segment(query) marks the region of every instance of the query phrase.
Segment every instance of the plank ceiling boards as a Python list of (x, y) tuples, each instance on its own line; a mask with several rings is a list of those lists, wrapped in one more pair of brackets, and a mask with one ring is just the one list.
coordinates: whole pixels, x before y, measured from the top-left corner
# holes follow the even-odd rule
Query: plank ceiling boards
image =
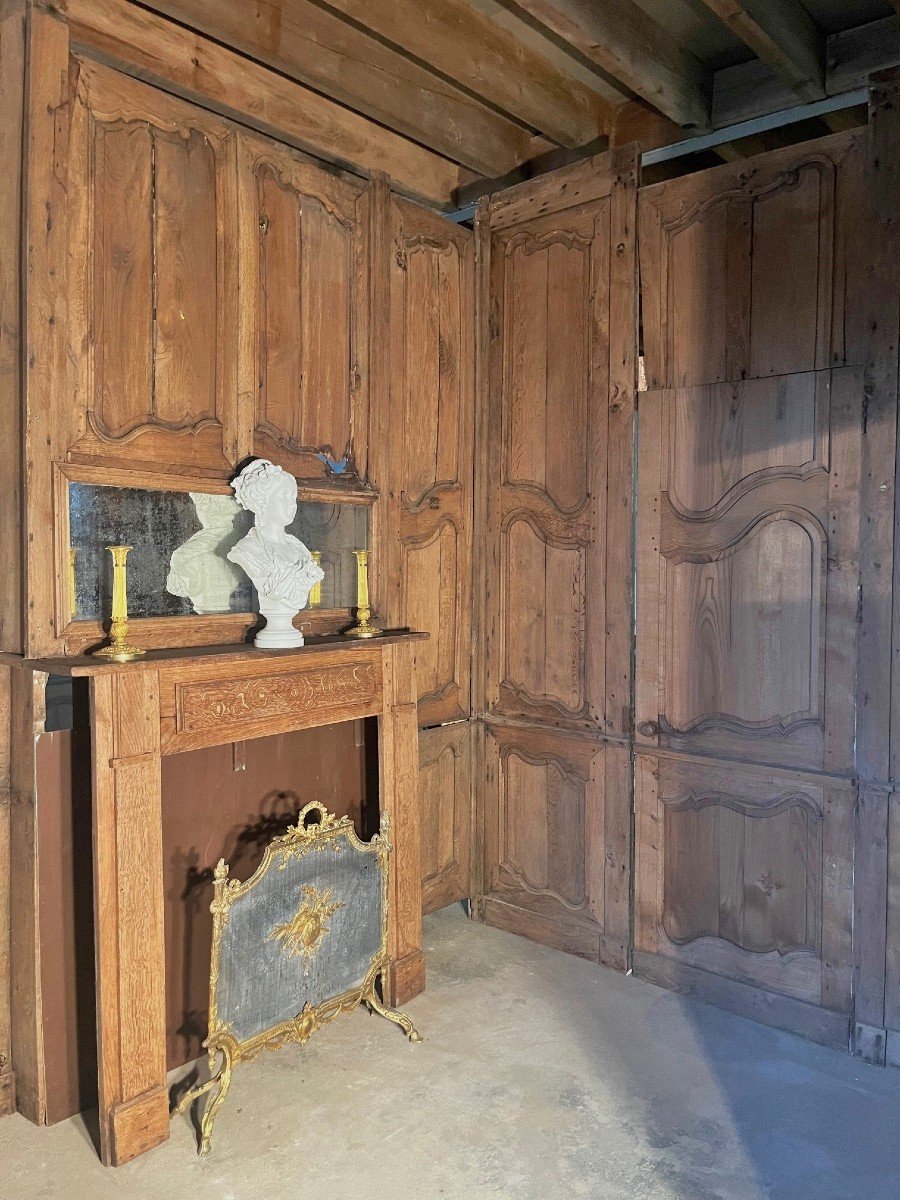
[[(560, 166), (555, 150), (583, 157), (622, 143), (624, 130), (645, 149), (701, 132), (859, 88), (870, 74), (900, 59), (896, 17), (888, 0), (604, 0), (264, 0), (241, 6), (226, 0), (144, 0), (126, 7), (150, 23), (165, 18), (170, 35), (184, 45), (188, 63), (197, 36), (211, 39), (202, 58), (205, 76), (237, 80), (219, 54), (235, 53), (239, 61), (276, 70), (283, 81), (283, 102), (259, 113), (259, 127), (316, 155), (366, 173), (382, 169), (397, 189), (440, 208), (457, 207), (460, 191), (482, 194)], [(122, 61), (112, 32), (92, 35), (100, 52)], [(168, 86), (197, 94), (198, 79), (169, 74)], [(746, 157), (753, 145), (723, 149), (720, 158)], [(786, 145), (791, 135), (775, 132), (766, 144)], [(73, 0), (76, 15), (87, 7), (85, 0)], [(148, 46), (147, 72), (158, 58)], [(110, 0), (98, 0), (100, 14)]]

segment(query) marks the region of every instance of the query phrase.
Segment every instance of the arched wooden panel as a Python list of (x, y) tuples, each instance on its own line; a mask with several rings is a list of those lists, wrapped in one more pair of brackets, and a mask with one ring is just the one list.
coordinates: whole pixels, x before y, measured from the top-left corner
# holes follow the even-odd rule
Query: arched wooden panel
[(71, 272), (70, 342), (77, 357), (75, 402), (63, 417), (69, 459), (78, 462), (100, 460), (127, 466), (161, 467), (227, 474), (237, 461), (238, 432), (234, 365), (225, 348), (237, 342), (237, 319), (233, 242), (236, 225), (234, 198), (234, 133), (226, 124), (196, 108), (96, 64), (82, 62), (75, 79), (69, 164)]
[(242, 133), (239, 139), (239, 180), (242, 245), (241, 264), (241, 307), (245, 325), (240, 372), (242, 393), (253, 397), (251, 440), (254, 454), (270, 458), (300, 478), (329, 478), (334, 474), (324, 458), (344, 464), (341, 480), (365, 478), (367, 459), (368, 299), (366, 258), (368, 233), (367, 197), (363, 185), (321, 170), (285, 147)]
[(636, 738), (639, 744), (850, 773), (853, 760), (861, 413), (864, 401), (864, 373), (849, 369), (643, 394), (639, 450)]
[(852, 860), (855, 785), (761, 767), (638, 754), (637, 786), (635, 969), (661, 981), (694, 980), (696, 987), (713, 973), (784, 998), (787, 1003), (772, 1001), (772, 1012), (801, 1027), (805, 1016), (809, 1033), (826, 1041), (840, 1037), (841, 1018), (815, 1017), (812, 1005), (843, 1017), (844, 1041), (850, 1001), (851, 953)]
[(624, 744), (604, 743), (535, 728), (488, 725), (485, 733), (483, 813), (483, 897), (480, 911), (487, 921), (613, 966), (624, 967), (627, 949), (629, 813), (630, 802), (629, 751)]

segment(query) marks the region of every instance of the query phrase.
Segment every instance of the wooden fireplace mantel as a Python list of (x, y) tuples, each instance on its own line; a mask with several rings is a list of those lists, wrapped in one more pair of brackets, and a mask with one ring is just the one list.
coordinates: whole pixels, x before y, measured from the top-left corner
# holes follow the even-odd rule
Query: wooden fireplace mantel
[(22, 661), (20, 667), (50, 674), (90, 677), (92, 752), (94, 894), (101, 1155), (106, 1163), (119, 1166), (167, 1139), (169, 1128), (166, 1058), (161, 761), (162, 755), (366, 717), (379, 718), (380, 809), (390, 817), (392, 842), (389, 1001), (400, 1005), (424, 989), (424, 960), (421, 945), (421, 889), (415, 646), (426, 634), (402, 632), (356, 643), (340, 637), (318, 638), (297, 650), (263, 651), (244, 645), (149, 651), (143, 659), (122, 665), (85, 657)]

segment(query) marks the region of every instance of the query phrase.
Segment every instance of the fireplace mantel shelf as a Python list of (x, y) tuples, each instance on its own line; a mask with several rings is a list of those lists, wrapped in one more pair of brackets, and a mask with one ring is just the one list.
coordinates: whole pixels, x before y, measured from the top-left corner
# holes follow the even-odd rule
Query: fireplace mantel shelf
[(10, 654), (0, 654), (0, 663), (61, 676), (80, 677), (144, 669), (158, 669), (163, 666), (186, 666), (193, 662), (199, 665), (275, 662), (330, 650), (344, 650), (365, 645), (381, 646), (428, 638), (430, 634), (409, 630), (391, 630), (374, 639), (353, 639), (339, 634), (308, 637), (304, 646), (291, 649), (259, 649), (248, 643), (233, 643), (222, 645), (176, 647), (148, 650), (145, 656), (126, 663), (111, 662), (87, 655), (30, 659)]

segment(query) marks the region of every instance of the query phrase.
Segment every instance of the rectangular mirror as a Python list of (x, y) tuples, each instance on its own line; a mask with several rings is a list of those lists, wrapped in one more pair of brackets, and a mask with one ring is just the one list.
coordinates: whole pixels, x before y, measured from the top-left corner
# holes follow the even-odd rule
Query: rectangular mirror
[[(239, 507), (231, 495), (197, 492), (178, 492), (69, 482), (70, 554), (74, 555), (72, 611), (75, 620), (105, 620), (111, 611), (112, 563), (106, 547), (115, 543), (134, 546), (128, 558), (128, 614), (134, 617), (179, 616), (257, 612), (256, 592), (241, 568), (227, 560), (227, 552), (252, 527), (253, 515)], [(368, 548), (369, 507), (363, 503), (299, 501), (296, 519), (287, 530), (320, 556), (324, 573), (319, 608), (351, 608), (356, 604), (356, 565), (352, 550)]]

